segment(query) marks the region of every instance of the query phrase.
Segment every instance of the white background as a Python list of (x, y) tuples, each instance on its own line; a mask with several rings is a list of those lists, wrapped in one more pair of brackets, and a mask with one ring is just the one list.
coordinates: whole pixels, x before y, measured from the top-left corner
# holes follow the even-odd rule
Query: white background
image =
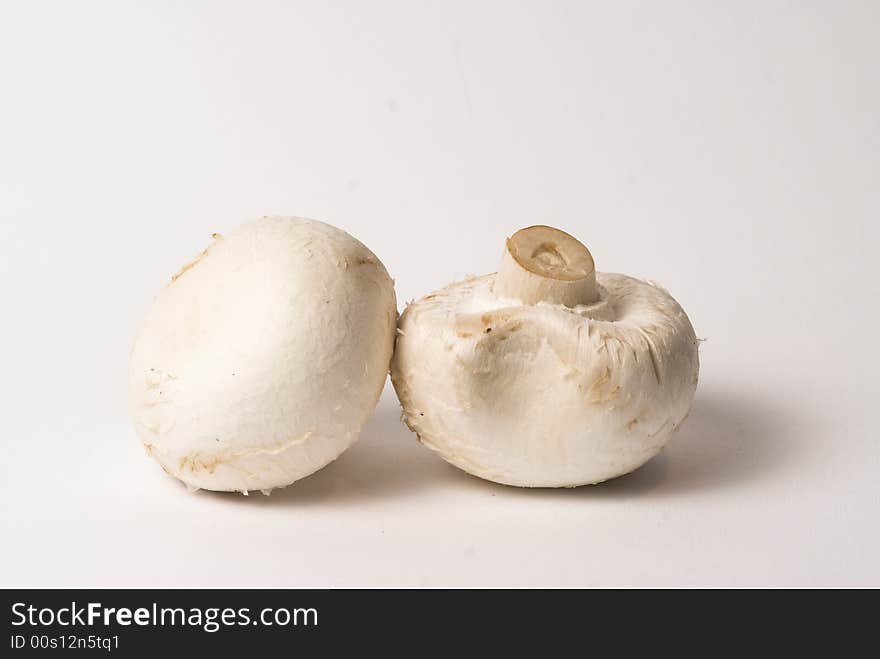
[[(878, 247), (880, 239), (880, 2), (860, 2), (15, 2), (0, 4), (0, 249), (2, 452), (0, 459), (0, 585), (295, 586), (880, 585), (880, 439), (878, 435)], [(560, 491), (527, 491), (485, 483), (458, 471), (421, 447), (403, 425), (390, 387), (355, 447), (323, 471), (269, 497), (189, 493), (144, 455), (126, 415), (127, 357), (137, 325), (168, 276), (210, 242), (209, 235), (266, 213), (309, 216), (341, 226), (370, 246), (396, 279), (400, 305), (455, 279), (494, 270), (506, 235), (529, 223), (557, 224), (588, 244), (600, 268), (658, 280), (680, 300), (703, 338), (701, 381), (692, 415), (662, 454), (633, 475), (599, 486)]]

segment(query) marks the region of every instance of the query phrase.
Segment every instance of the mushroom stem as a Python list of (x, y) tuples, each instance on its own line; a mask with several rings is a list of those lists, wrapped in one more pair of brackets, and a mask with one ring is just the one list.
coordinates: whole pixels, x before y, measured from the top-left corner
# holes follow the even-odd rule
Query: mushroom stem
[(520, 229), (508, 239), (495, 280), (493, 290), (498, 297), (518, 300), (526, 304), (534, 304), (542, 301), (572, 307), (596, 302), (598, 298), (594, 261), (588, 249), (574, 237), (556, 228), (540, 225)]

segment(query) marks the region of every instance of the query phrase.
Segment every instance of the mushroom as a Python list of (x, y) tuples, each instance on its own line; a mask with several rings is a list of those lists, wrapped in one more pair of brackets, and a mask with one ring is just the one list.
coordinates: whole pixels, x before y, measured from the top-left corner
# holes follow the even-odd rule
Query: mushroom
[(527, 487), (571, 487), (599, 482), (631, 472), (656, 455), (690, 411), (698, 379), (698, 341), (687, 315), (667, 291), (655, 284), (619, 274), (596, 273), (592, 256), (585, 246), (565, 232), (546, 226), (531, 226), (508, 238), (498, 272), (454, 283), (409, 305), (401, 316), (391, 374), (407, 424), (424, 444), (454, 465), (474, 475), (499, 483)]
[(134, 344), (130, 362), (130, 409), (136, 430), (147, 451), (171, 474), (193, 488), (227, 491), (269, 490), (287, 485), (326, 466), (354, 442), (382, 392), (393, 348), (397, 313), (393, 282), (382, 263), (370, 250), (344, 231), (320, 222), (300, 218), (266, 217), (245, 224), (226, 237), (214, 234), (214, 243), (177, 273), (156, 298)]

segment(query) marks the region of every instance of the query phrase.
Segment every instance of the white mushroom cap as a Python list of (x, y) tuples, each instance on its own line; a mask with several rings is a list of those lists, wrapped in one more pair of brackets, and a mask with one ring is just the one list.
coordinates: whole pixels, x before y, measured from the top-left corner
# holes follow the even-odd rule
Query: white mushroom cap
[[(687, 415), (695, 392), (698, 374), (698, 342), (685, 312), (667, 292), (654, 284), (617, 274), (595, 273), (587, 249), (569, 235), (547, 227), (530, 227), (514, 235), (508, 242), (499, 273), (457, 282), (408, 306), (401, 317), (391, 376), (404, 410), (404, 419), (424, 444), (469, 473), (500, 483), (522, 486), (574, 486), (595, 483), (631, 472), (656, 454)], [(564, 271), (547, 276), (548, 266)], [(517, 257), (514, 250), (529, 247)]]
[(167, 472), (194, 488), (231, 491), (268, 490), (289, 484), (327, 465), (353, 443), (378, 400), (384, 384), (393, 347), (397, 313), (393, 282), (381, 262), (368, 248), (340, 229), (308, 219), (273, 217), (247, 223), (226, 237), (220, 237), (197, 259), (183, 268), (157, 297), (136, 339), (130, 362), (130, 409), (139, 438)]

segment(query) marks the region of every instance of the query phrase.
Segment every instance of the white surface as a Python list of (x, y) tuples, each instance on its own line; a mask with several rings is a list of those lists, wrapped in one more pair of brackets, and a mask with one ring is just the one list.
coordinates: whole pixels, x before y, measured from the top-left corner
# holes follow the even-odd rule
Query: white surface
[[(830, 2), (628, 3), (64, 3), (4, 2), (0, 11), (0, 285), (3, 347), (0, 585), (880, 585), (880, 442), (877, 425), (880, 173), (880, 4)], [(692, 415), (668, 449), (639, 472), (605, 485), (564, 491), (523, 491), (468, 478), (422, 448), (401, 424), (390, 388), (357, 445), (327, 469), (269, 498), (189, 493), (143, 454), (125, 412), (127, 359), (136, 327), (160, 285), (217, 232), (268, 212), (304, 215), (335, 223), (368, 244), (395, 277), (401, 303), (461, 276), (495, 269), (505, 235), (526, 224), (553, 223), (585, 240), (601, 269), (652, 278), (666, 285), (688, 311), (703, 343), (701, 383)]]

